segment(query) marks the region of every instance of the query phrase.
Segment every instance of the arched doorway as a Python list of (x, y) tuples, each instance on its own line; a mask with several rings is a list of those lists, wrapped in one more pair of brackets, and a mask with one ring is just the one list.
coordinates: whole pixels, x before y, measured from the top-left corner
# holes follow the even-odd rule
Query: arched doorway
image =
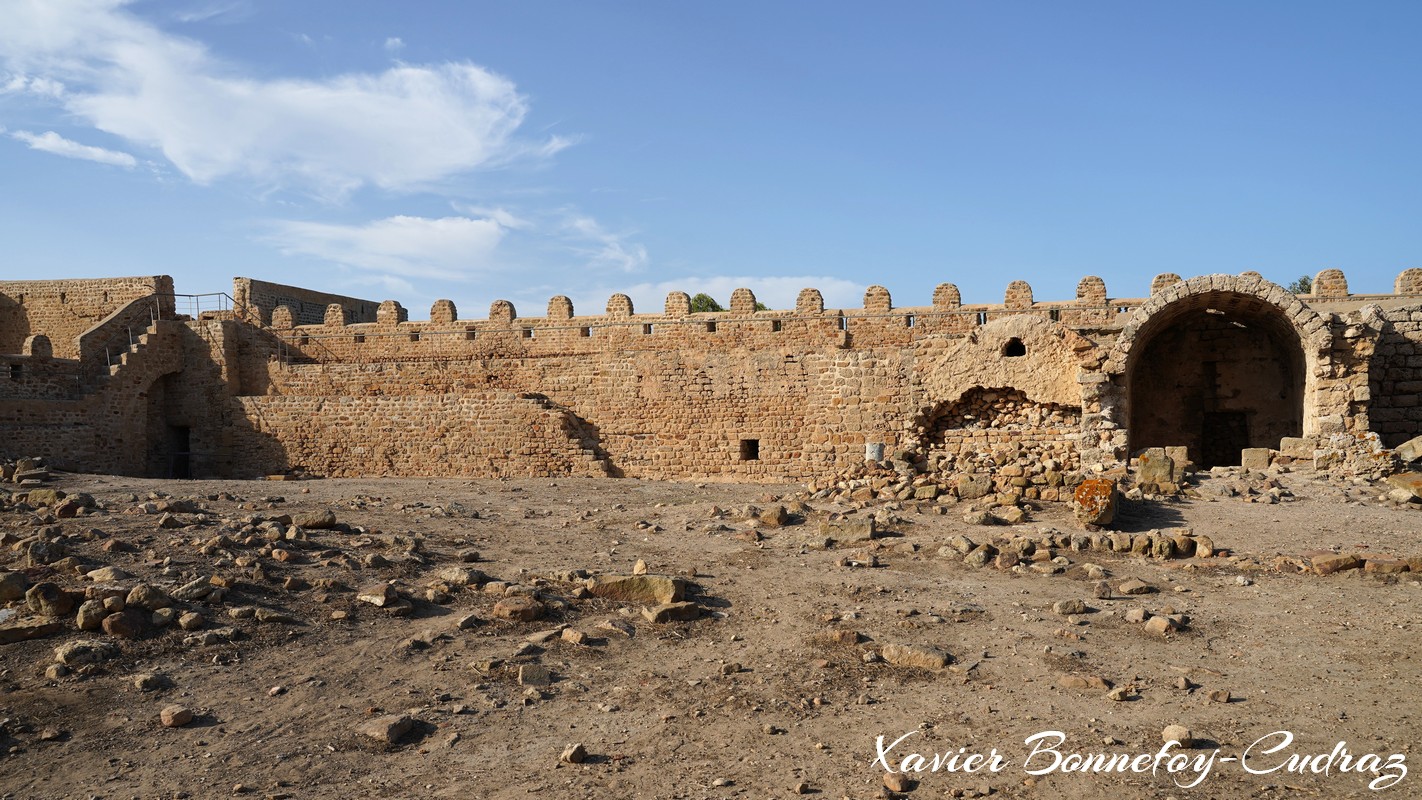
[(1281, 438), (1303, 435), (1311, 385), (1308, 354), (1318, 347), (1317, 334), (1326, 330), (1318, 316), (1278, 286), (1256, 279), (1210, 276), (1179, 284), (1140, 309), (1133, 324), (1123, 330), (1114, 365), (1123, 373), (1125, 392), (1124, 414), (1131, 453), (1150, 447), (1187, 446), (1191, 460), (1201, 467), (1238, 465), (1243, 448), (1258, 447), (1278, 448)]

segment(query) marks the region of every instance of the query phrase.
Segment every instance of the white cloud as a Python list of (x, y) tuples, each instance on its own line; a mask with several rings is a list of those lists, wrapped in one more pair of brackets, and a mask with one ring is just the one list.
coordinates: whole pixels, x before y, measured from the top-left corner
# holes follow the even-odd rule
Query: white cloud
[(185, 23), (197, 23), (222, 18), (226, 21), (233, 21), (249, 16), (252, 10), (250, 3), (245, 0), (235, 0), (231, 2), (213, 2), (196, 4), (189, 8), (174, 12), (173, 19)]
[(39, 135), (25, 131), (15, 131), (9, 136), (25, 143), (32, 149), (65, 157), (92, 161), (131, 169), (138, 163), (132, 155), (99, 147), (86, 145), (67, 139), (52, 130)]
[(14, 74), (5, 78), (0, 85), (0, 94), (30, 94), (40, 97), (56, 99), (61, 97), (64, 93), (64, 84), (48, 78), (31, 76), (20, 74)]
[(589, 266), (596, 268), (612, 268), (627, 272), (632, 272), (647, 266), (648, 254), (644, 246), (626, 241), (627, 235), (608, 232), (593, 218), (582, 215), (572, 215), (564, 223), (564, 229), (569, 235), (569, 247), (586, 259)]
[(383, 47), (386, 51), (392, 53), (398, 52), (404, 48), (405, 44), (401, 38), (397, 37), (390, 37), (385, 40)]
[(350, 225), (297, 221), (279, 221), (265, 239), (278, 247), (283, 254), (309, 256), (360, 269), (376, 271), (391, 276), (419, 277), (442, 280), (466, 280), (476, 277), (488, 268), (492, 254), (504, 237), (506, 229), (495, 220), (464, 217), (429, 218), (406, 216), (395, 216), (359, 225)]
[(157, 149), (181, 172), (198, 184), (240, 175), (271, 187), (300, 189), (337, 199), (366, 184), (394, 190), (424, 189), (471, 170), (504, 164), (519, 158), (544, 158), (571, 144), (571, 139), (555, 136), (535, 143), (514, 136), (528, 112), (527, 101), (510, 80), (471, 63), (399, 64), (380, 73), (354, 73), (319, 80), (254, 78), (215, 57), (198, 41), (167, 33), (125, 11), (126, 0), (8, 0), (0, 33), (0, 62), (11, 72), (62, 87), (61, 104), (75, 118), (135, 145)]
[(728, 307), (731, 294), (737, 288), (749, 288), (760, 302), (773, 309), (794, 309), (800, 291), (805, 288), (816, 288), (821, 292), (826, 308), (860, 308), (867, 285), (829, 276), (706, 276), (679, 278), (620, 287), (564, 292), (574, 299), (576, 311), (581, 314), (600, 314), (611, 294), (619, 292), (628, 295), (639, 313), (660, 313), (664, 307), (666, 295), (674, 291), (681, 291), (693, 296), (699, 293), (707, 293), (724, 307)]

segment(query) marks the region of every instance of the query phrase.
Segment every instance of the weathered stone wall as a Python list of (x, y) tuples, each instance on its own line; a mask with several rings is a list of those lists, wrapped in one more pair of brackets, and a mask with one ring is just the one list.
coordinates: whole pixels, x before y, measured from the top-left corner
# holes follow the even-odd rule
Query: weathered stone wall
[(1422, 431), (1422, 304), (1389, 310), (1377, 316), (1377, 342), (1369, 365), (1371, 401), (1369, 410), (1371, 429), (1381, 435), (1385, 445), (1393, 448)]
[(247, 278), (239, 277), (233, 281), (233, 296), (239, 313), (250, 314), (264, 322), (270, 321), (274, 310), (285, 305), (297, 324), (320, 324), (324, 321), (329, 305), (341, 305), (346, 323), (369, 322), (375, 321), (378, 302)]
[[(628, 297), (615, 295), (601, 314), (577, 315), (567, 298), (554, 297), (541, 317), (521, 317), (506, 300), (494, 303), (485, 319), (461, 320), (452, 302), (439, 300), (421, 322), (391, 300), (350, 311), (352, 299), (238, 279), (239, 300), (266, 308), (262, 322), (239, 313), (157, 324), (142, 347), (96, 377), (69, 370), (62, 359), (47, 359), (42, 339), (28, 338), (31, 356), (5, 356), (36, 382), (7, 388), (0, 372), (0, 431), (16, 454), (45, 453), (62, 467), (160, 474), (182, 456), (193, 474), (249, 476), (298, 469), (326, 475), (533, 475), (602, 472), (652, 478), (800, 479), (830, 475), (864, 460), (866, 444), (923, 447), (954, 470), (996, 470), (995, 478), (1049, 500), (1053, 474), (1122, 464), (1151, 428), (1131, 415), (1152, 397), (1143, 387), (1174, 380), (1256, 415), (1283, 401), (1306, 436), (1366, 432), (1371, 424), (1395, 438), (1417, 433), (1413, 364), (1421, 320), (1414, 319), (1422, 277), (1403, 274), (1398, 295), (1349, 295), (1342, 275), (1322, 275), (1317, 295), (1299, 298), (1255, 275), (1158, 276), (1149, 299), (1111, 299), (1099, 278), (1085, 278), (1071, 302), (1038, 302), (1025, 282), (1013, 282), (1000, 305), (965, 305), (952, 284), (938, 286), (931, 306), (895, 307), (886, 289), (871, 286), (860, 309), (825, 309), (818, 291), (806, 289), (793, 310), (756, 311), (752, 293), (738, 289), (727, 312), (692, 314), (688, 295), (674, 291), (657, 314), (636, 314)], [(1183, 439), (1191, 435), (1190, 414), (1164, 405)], [(1174, 357), (1195, 365), (1165, 376), (1160, 365)], [(1257, 442), (1267, 446), (1286, 429), (1264, 427)]]
[(157, 294), (173, 295), (172, 279), (166, 276), (124, 278), (17, 281), (0, 281), (0, 354), (20, 354), (27, 337), (37, 334), (48, 336), (55, 358), (73, 359), (78, 357), (78, 336), (130, 301)]
[(474, 475), (504, 477), (544, 477), (560, 475), (607, 475), (606, 462), (582, 443), (580, 425), (572, 415), (539, 398), (488, 390), (452, 396), (419, 395), (398, 397), (329, 397), (295, 396), (245, 397), (238, 400), (252, 426), (251, 435), (238, 437), (231, 456), (239, 471), (265, 473), (298, 470), (325, 476), (423, 476)]

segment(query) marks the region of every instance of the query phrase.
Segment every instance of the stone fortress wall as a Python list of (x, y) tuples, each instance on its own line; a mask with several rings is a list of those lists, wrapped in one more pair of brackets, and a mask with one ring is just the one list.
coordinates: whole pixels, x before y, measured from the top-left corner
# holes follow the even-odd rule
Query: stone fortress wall
[[(916, 449), (945, 470), (990, 473), (1035, 465), (1033, 497), (1058, 500), (1062, 473), (1117, 466), (1142, 447), (1183, 446), (1197, 465), (1237, 463), (1243, 447), (1279, 447), (1284, 438), (1377, 434), (1390, 446), (1418, 434), (1422, 418), (1422, 269), (1401, 273), (1391, 295), (1351, 295), (1339, 270), (1319, 272), (1312, 295), (1296, 296), (1256, 275), (1157, 276), (1148, 299), (1110, 299), (1100, 278), (1084, 278), (1071, 301), (1037, 302), (1028, 283), (1013, 281), (1000, 304), (963, 304), (955, 286), (940, 284), (928, 306), (895, 307), (886, 289), (871, 286), (860, 309), (826, 309), (817, 290), (805, 289), (793, 310), (757, 311), (754, 295), (740, 288), (724, 313), (690, 313), (690, 297), (674, 291), (658, 313), (635, 313), (628, 297), (614, 294), (601, 314), (579, 316), (565, 297), (553, 297), (540, 317), (522, 317), (508, 301), (496, 301), (485, 319), (461, 320), (453, 303), (441, 299), (420, 322), (393, 301), (377, 303), (237, 278), (232, 312), (156, 320), (142, 346), (92, 378), (81, 362), (16, 353), (0, 357), (22, 365), (19, 380), (0, 384), (0, 433), (12, 454), (45, 453), (60, 467), (146, 474), (184, 473), (241, 476), (300, 471), (323, 475), (523, 475), (604, 474), (651, 478), (771, 480), (822, 478), (863, 461), (867, 445)], [(73, 384), (55, 390), (44, 370), (65, 372)]]

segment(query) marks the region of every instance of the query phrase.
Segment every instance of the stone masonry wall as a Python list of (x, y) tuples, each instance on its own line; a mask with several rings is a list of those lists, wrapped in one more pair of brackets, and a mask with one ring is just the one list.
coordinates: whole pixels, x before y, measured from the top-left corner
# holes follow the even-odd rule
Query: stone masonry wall
[(376, 319), (377, 302), (252, 279), (239, 277), (233, 280), (233, 296), (238, 310), (248, 310), (266, 322), (274, 309), (284, 306), (290, 310), (298, 324), (322, 324), (327, 308), (332, 304), (340, 305), (344, 313), (344, 321), (348, 323), (372, 322)]
[(1372, 430), (1382, 436), (1384, 445), (1394, 447), (1417, 434), (1422, 427), (1422, 304), (1393, 309), (1378, 316), (1378, 338), (1369, 369), (1371, 394), (1369, 411)]
[[(1052, 488), (1046, 475), (1027, 475), (1035, 462), (1051, 462), (1051, 472), (1118, 466), (1130, 455), (1131, 384), (1155, 342), (1206, 314), (1265, 330), (1302, 365), (1302, 433), (1325, 436), (1387, 425), (1388, 437), (1416, 436), (1414, 360), (1422, 273), (1407, 272), (1393, 295), (1349, 295), (1342, 274), (1322, 276), (1317, 295), (1297, 297), (1255, 275), (1157, 276), (1149, 299), (1112, 299), (1098, 277), (1083, 278), (1074, 301), (1038, 302), (1025, 282), (1014, 282), (999, 305), (963, 305), (956, 286), (939, 285), (931, 306), (896, 307), (882, 286), (868, 289), (861, 309), (825, 309), (818, 291), (806, 289), (793, 310), (756, 311), (751, 292), (737, 289), (726, 312), (693, 315), (687, 294), (674, 291), (656, 314), (635, 313), (627, 296), (613, 295), (602, 314), (577, 315), (567, 298), (554, 297), (540, 317), (520, 317), (510, 302), (496, 301), (485, 319), (461, 320), (453, 303), (439, 300), (419, 322), (392, 300), (377, 304), (238, 278), (239, 312), (157, 323), (142, 345), (97, 376), (66, 371), (64, 358), (46, 359), (42, 330), (30, 330), (18, 348), (32, 354), (3, 357), (33, 384), (8, 386), (0, 373), (0, 436), (15, 454), (44, 453), (61, 467), (154, 474), (187, 446), (195, 474), (252, 476), (300, 468), (317, 474), (506, 475), (609, 473), (648, 478), (807, 479), (863, 462), (867, 444), (919, 447), (925, 422), (989, 403), (997, 421), (978, 429), (967, 423), (936, 429), (940, 458), (953, 451), (972, 466), (1025, 471), (996, 478)], [(242, 315), (244, 301), (270, 306), (263, 320)], [(1226, 375), (1229, 392), (1265, 391)]]
[(117, 309), (136, 299), (156, 294), (173, 294), (172, 280), (166, 276), (124, 278), (17, 281), (0, 281), (0, 354), (19, 354), (27, 337), (37, 334), (48, 336), (55, 358), (72, 359), (78, 357), (77, 337)]

